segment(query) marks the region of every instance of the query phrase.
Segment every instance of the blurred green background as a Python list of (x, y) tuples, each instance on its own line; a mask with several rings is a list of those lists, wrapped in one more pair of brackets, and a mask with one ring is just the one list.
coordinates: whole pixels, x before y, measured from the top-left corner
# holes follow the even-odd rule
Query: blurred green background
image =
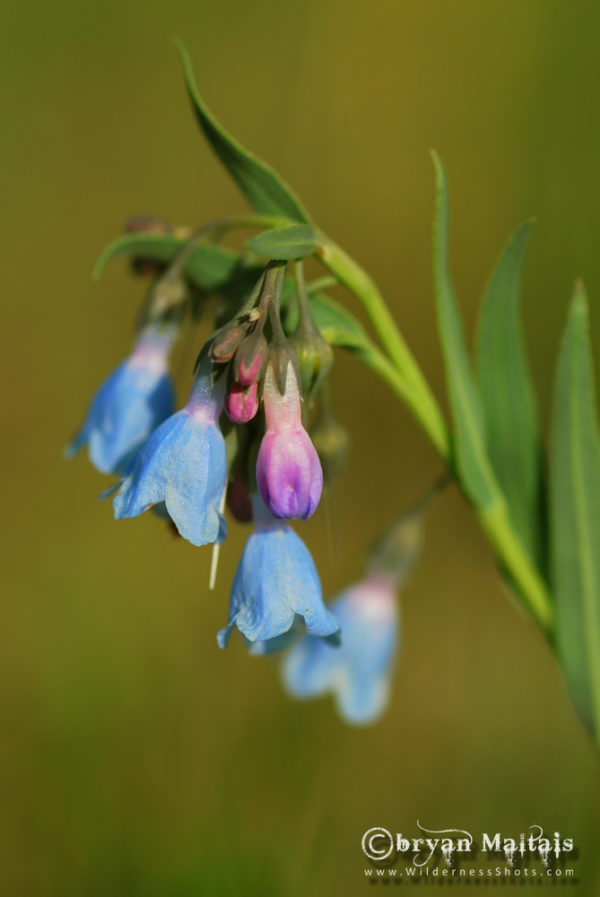
[[(454, 276), (471, 333), (483, 283), (505, 238), (524, 217), (538, 216), (525, 278), (525, 323), (545, 421), (557, 344), (574, 276), (584, 276), (591, 299), (595, 346), (600, 346), (598, 42), (600, 8), (584, 0), (422, 0), (314, 0), (74, 2), (4, 2), (0, 52), (2, 118), (3, 371), (3, 640), (0, 656), (3, 735), (0, 894), (7, 897), (59, 895), (359, 895), (367, 891), (359, 842), (363, 832), (375, 824), (413, 835), (417, 824), (519, 835), (531, 823), (576, 839), (581, 894), (596, 894), (600, 781), (595, 753), (567, 702), (557, 667), (534, 627), (505, 598), (486, 545), (461, 499), (450, 491), (431, 512), (425, 556), (403, 599), (404, 642), (391, 708), (380, 725), (355, 732), (338, 721), (328, 700), (298, 706), (283, 696), (273, 661), (248, 657), (237, 639), (220, 653), (214, 635), (226, 618), (228, 589), (246, 532), (234, 524), (223, 552), (216, 593), (207, 593), (210, 553), (174, 539), (150, 516), (116, 525), (97, 495), (107, 484), (82, 457), (67, 465), (60, 453), (97, 385), (126, 353), (142, 287), (119, 261), (95, 284), (89, 274), (97, 253), (133, 212), (155, 212), (174, 223), (193, 224), (245, 207), (196, 130), (169, 35), (175, 33), (188, 44), (205, 98), (231, 131), (285, 174), (322, 226), (373, 272), (440, 398), (444, 384), (434, 321), (430, 262), (433, 174), (427, 149), (436, 147), (446, 164), (451, 185)], [(440, 472), (436, 456), (395, 398), (350, 359), (338, 358), (333, 386), (338, 417), (353, 431), (353, 454), (336, 499), (340, 551), (334, 564), (328, 545), (326, 510), (299, 528), (315, 555), (328, 596), (359, 575), (366, 547), (384, 525)], [(189, 384), (188, 356), (180, 364), (181, 395)]]

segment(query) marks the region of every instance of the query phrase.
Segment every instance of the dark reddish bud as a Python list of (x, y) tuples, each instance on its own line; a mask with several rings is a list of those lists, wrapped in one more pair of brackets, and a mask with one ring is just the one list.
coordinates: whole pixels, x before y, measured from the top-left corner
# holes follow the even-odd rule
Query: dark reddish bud
[(152, 261), (139, 257), (135, 257), (130, 260), (132, 272), (141, 277), (147, 277), (158, 274), (162, 270), (162, 266)]
[(247, 523), (251, 522), (253, 518), (251, 497), (248, 489), (239, 472), (236, 472), (232, 480), (229, 482), (227, 490), (227, 506), (237, 521), (243, 523)]
[(236, 371), (239, 383), (247, 387), (257, 380), (261, 369), (263, 357), (263, 353), (259, 352), (248, 367), (246, 360), (247, 359), (241, 358)]
[(234, 381), (229, 392), (226, 397), (224, 407), (226, 414), (233, 423), (242, 424), (249, 422), (256, 414), (259, 406), (258, 395), (258, 386), (257, 382), (252, 383), (249, 387), (244, 387), (236, 381)]
[(247, 329), (247, 325), (238, 324), (225, 327), (214, 339), (211, 348), (211, 356), (213, 360), (219, 363), (227, 362), (233, 357), (245, 336)]
[[(126, 233), (141, 233), (164, 234), (171, 232), (171, 227), (163, 220), (156, 216), (142, 214), (131, 217), (126, 223), (124, 228)], [(141, 256), (133, 256), (130, 261), (133, 272), (138, 275), (144, 277), (158, 274), (164, 267), (164, 265)]]
[(162, 219), (156, 216), (144, 214), (139, 214), (133, 216), (127, 220), (124, 229), (126, 233), (148, 232), (153, 233), (167, 233), (171, 230), (170, 225)]
[(266, 359), (267, 351), (267, 344), (262, 331), (262, 323), (242, 342), (236, 354), (234, 362), (234, 373), (237, 381), (244, 386), (248, 386), (260, 379)]

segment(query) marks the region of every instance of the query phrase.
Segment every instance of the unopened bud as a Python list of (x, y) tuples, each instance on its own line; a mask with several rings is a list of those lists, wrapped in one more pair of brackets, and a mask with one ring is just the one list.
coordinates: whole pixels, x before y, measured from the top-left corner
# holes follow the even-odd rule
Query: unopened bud
[(307, 402), (330, 373), (333, 362), (333, 351), (329, 345), (323, 338), (315, 325), (314, 329), (302, 328), (290, 337), (290, 342), (297, 355), (304, 396)]
[(133, 233), (142, 232), (159, 234), (162, 233), (166, 234), (171, 231), (170, 225), (162, 219), (157, 216), (146, 214), (139, 214), (130, 217), (125, 224), (124, 229), (126, 233)]
[[(125, 224), (125, 233), (139, 233), (166, 234), (171, 232), (171, 228), (168, 223), (156, 216), (143, 214), (139, 214), (131, 217)], [(139, 276), (144, 277), (158, 274), (164, 267), (165, 265), (142, 256), (133, 256), (130, 261), (132, 272)]]
[(238, 349), (247, 331), (247, 325), (237, 324), (224, 327), (215, 337), (211, 346), (211, 356), (213, 360), (219, 363), (230, 361)]
[(238, 382), (247, 387), (260, 379), (267, 356), (267, 344), (262, 331), (262, 327), (257, 327), (239, 346), (234, 363), (234, 374)]
[(256, 381), (246, 388), (239, 383), (234, 381), (225, 400), (224, 409), (227, 415), (232, 422), (238, 424), (248, 423), (256, 415), (259, 406), (258, 395), (258, 385)]
[(350, 448), (350, 439), (347, 430), (328, 412), (320, 418), (311, 430), (311, 437), (320, 458), (323, 469), (324, 479), (328, 485), (332, 485), (341, 475), (346, 466)]
[(306, 519), (313, 514), (320, 501), (323, 483), (323, 474), (317, 452), (302, 424), (301, 413), (301, 400), (296, 373), (292, 363), (288, 362), (284, 377), (284, 388), (281, 392), (272, 363), (267, 366), (263, 395), (266, 425), (266, 432), (261, 442), (256, 465), (256, 473), (258, 488), (263, 501), (276, 518), (299, 518)]

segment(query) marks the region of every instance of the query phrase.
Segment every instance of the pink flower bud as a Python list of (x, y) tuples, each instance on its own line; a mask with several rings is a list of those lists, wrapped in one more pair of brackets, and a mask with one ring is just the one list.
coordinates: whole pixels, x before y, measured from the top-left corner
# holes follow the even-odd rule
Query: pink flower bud
[(244, 337), (246, 331), (246, 327), (242, 325), (234, 325), (226, 328), (215, 337), (211, 346), (211, 356), (216, 362), (221, 363), (229, 361), (235, 353)]
[(266, 359), (267, 349), (267, 344), (263, 334), (264, 318), (262, 318), (253, 331), (241, 344), (234, 361), (234, 376), (242, 385), (247, 386), (261, 378), (263, 366)]
[(259, 405), (257, 392), (258, 388), (257, 382), (252, 383), (248, 388), (244, 388), (239, 382), (234, 381), (225, 401), (225, 411), (230, 420), (234, 423), (239, 424), (243, 424), (248, 422), (256, 415)]
[(264, 403), (267, 427), (267, 431), (262, 440), (257, 461), (257, 482), (262, 499), (276, 518), (308, 518), (313, 514), (320, 500), (323, 483), (323, 474), (318, 455), (306, 431), (302, 425), (300, 395), (295, 371), (292, 364), (288, 362), (285, 375), (285, 386), (283, 396), (278, 390), (272, 365), (267, 368), (264, 390)]
[(262, 352), (258, 352), (248, 366), (243, 356), (240, 359), (237, 370), (237, 377), (240, 383), (245, 386), (249, 386), (257, 380), (260, 370), (262, 362)]

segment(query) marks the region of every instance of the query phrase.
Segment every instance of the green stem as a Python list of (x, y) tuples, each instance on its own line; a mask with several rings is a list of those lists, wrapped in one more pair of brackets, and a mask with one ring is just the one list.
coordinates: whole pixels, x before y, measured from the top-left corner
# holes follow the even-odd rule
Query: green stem
[(338, 278), (331, 276), (325, 276), (309, 282), (306, 286), (307, 293), (311, 295), (315, 293), (329, 289), (338, 285), (339, 283)]
[[(363, 360), (375, 370), (409, 408), (420, 423), (471, 505), (468, 493), (454, 469), (450, 435), (446, 422), (425, 378), (405, 342), (377, 287), (367, 273), (342, 250), (325, 239), (319, 254), (324, 264), (360, 301), (389, 357), (380, 352), (375, 345), (363, 355)], [(523, 602), (544, 633), (551, 639), (553, 616), (552, 603), (545, 583), (515, 534), (501, 490), (497, 487), (496, 499), (490, 507), (474, 509), (479, 522), (493, 548), (498, 561), (507, 572)]]
[(346, 252), (325, 237), (317, 253), (328, 270), (355, 295), (368, 315), (376, 333), (405, 385), (405, 398), (443, 460), (448, 464), (451, 456), (450, 439), (448, 428), (438, 404), (430, 388), (396, 324), (382, 296), (373, 280)]
[(515, 533), (509, 516), (505, 501), (503, 497), (490, 508), (474, 509), (480, 524), (494, 548), (497, 557), (510, 576), (518, 593), (534, 618), (551, 643), (553, 639), (554, 610), (546, 584)]

